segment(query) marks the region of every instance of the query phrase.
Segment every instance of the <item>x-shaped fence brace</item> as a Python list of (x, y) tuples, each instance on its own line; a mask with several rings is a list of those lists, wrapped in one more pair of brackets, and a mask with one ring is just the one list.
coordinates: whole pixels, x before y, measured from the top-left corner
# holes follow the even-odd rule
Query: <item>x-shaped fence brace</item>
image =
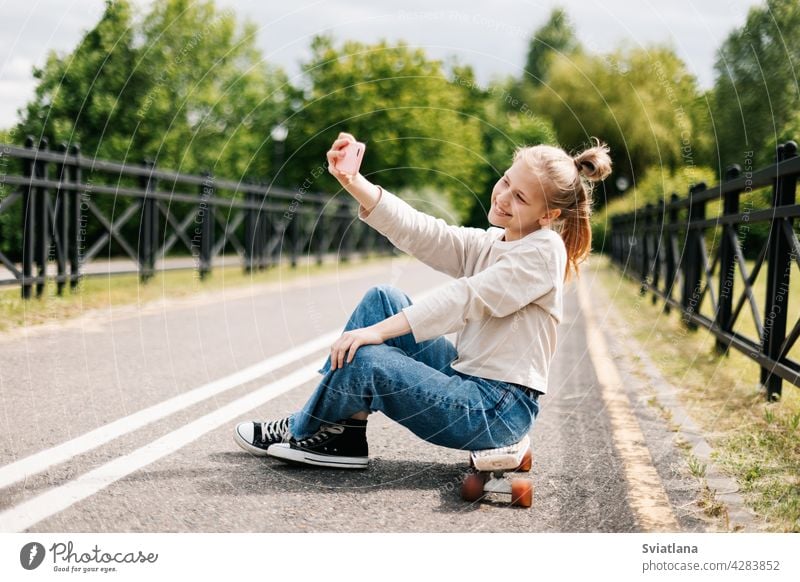
[[(623, 269), (624, 274), (639, 276), (641, 294), (651, 291), (654, 304), (659, 297), (664, 300), (664, 309), (679, 308), (684, 321), (691, 330), (702, 324), (717, 337), (715, 348), (723, 354), (731, 345), (761, 365), (761, 382), (771, 400), (780, 396), (782, 379), (800, 387), (800, 363), (787, 356), (800, 336), (800, 317), (795, 321), (787, 335), (787, 305), (791, 265), (800, 266), (800, 242), (793, 228), (793, 220), (800, 216), (800, 205), (795, 204), (796, 185), (800, 172), (800, 158), (794, 141), (778, 146), (775, 165), (742, 176), (739, 166), (729, 168), (724, 181), (709, 190), (702, 184), (693, 185), (684, 201), (673, 193), (669, 202), (660, 201), (659, 205), (648, 204), (636, 212), (611, 217), (610, 246), (612, 261)], [(760, 248), (753, 267), (749, 273), (745, 261), (743, 246), (738, 237), (738, 225), (759, 223), (769, 223), (769, 238)], [(742, 193), (765, 187), (772, 187), (772, 207), (741, 213), (738, 199)], [(734, 330), (747, 300), (759, 340), (751, 339)], [(754, 284), (764, 264), (767, 268), (765, 307), (762, 314), (754, 293)], [(722, 226), (720, 243), (709, 263), (709, 254), (704, 235), (705, 229)], [(717, 197), (724, 201), (721, 216), (706, 219), (706, 204)], [(732, 296), (736, 268), (744, 288), (736, 297)], [(712, 318), (700, 313), (706, 293), (709, 298)], [(688, 216), (679, 220), (678, 211), (688, 207)], [(672, 298), (675, 287), (682, 290), (679, 300)], [(683, 249), (679, 244), (678, 237), (682, 232), (684, 237)], [(715, 290), (715, 277), (720, 291)]]
[[(278, 251), (288, 253), (294, 267), (298, 256), (307, 247), (316, 246), (317, 262), (321, 264), (324, 253), (341, 239), (341, 247), (336, 249), (339, 260), (346, 260), (358, 246), (364, 251), (392, 252), (388, 241), (369, 230), (365, 234), (353, 212), (353, 204), (347, 200), (338, 204), (333, 213), (324, 210), (331, 197), (322, 194), (304, 193), (303, 205), (287, 216), (285, 204), (294, 197), (291, 191), (252, 183), (157, 170), (152, 162), (140, 166), (80, 157), (79, 148), (62, 146), (60, 153), (50, 152), (43, 141), (37, 149), (29, 137), (24, 148), (3, 145), (0, 155), (22, 162), (22, 174), (3, 174), (0, 185), (20, 187), (0, 200), (0, 216), (19, 205), (23, 249), (9, 249), (0, 231), (0, 263), (14, 279), (0, 279), (0, 284), (19, 284), (26, 299), (33, 285), (40, 296), (47, 278), (58, 280), (60, 294), (64, 281), (74, 286), (81, 277), (101, 273), (87, 273), (82, 270), (106, 248), (112, 254), (112, 242), (137, 265), (137, 271), (144, 281), (155, 272), (155, 261), (185, 250), (194, 256), (199, 248), (200, 260), (196, 267), (202, 276), (210, 272), (213, 261), (229, 246), (243, 259), (245, 269), (263, 268), (279, 260)], [(202, 195), (160, 191), (157, 184), (168, 182), (200, 186)], [(79, 252), (86, 240), (77, 238), (79, 231), (97, 235), (85, 253)], [(244, 194), (245, 200), (216, 196), (220, 189)], [(47, 264), (54, 257), (60, 273), (53, 278), (46, 273)], [(98, 203), (96, 196), (113, 196), (114, 203), (109, 210)], [(137, 178), (140, 187), (120, 186), (122, 178)], [(104, 183), (102, 175), (109, 175), (118, 182), (116, 186)], [(56, 165), (57, 180), (48, 177), (49, 166)], [(135, 228), (138, 237), (135, 245), (128, 237)], [(117, 215), (118, 202), (128, 202)], [(90, 179), (83, 180), (83, 170), (89, 171)], [(192, 205), (185, 213), (180, 210), (184, 204)], [(227, 218), (219, 211), (228, 208)], [(71, 265), (70, 274), (66, 273), (68, 261)], [(195, 233), (187, 233), (194, 224)]]

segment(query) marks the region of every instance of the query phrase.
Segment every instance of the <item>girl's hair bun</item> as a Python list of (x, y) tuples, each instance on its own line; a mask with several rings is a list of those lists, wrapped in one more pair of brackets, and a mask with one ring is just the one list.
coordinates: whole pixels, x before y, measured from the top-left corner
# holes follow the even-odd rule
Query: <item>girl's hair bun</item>
[(590, 181), (597, 182), (604, 180), (612, 172), (612, 165), (608, 145), (602, 142), (597, 138), (591, 138), (597, 141), (597, 145), (589, 148), (572, 158), (580, 174)]

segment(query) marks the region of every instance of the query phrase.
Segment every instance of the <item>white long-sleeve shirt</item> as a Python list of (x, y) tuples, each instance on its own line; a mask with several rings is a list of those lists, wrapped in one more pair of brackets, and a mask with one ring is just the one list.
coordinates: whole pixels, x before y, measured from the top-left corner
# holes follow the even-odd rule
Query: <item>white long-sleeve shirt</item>
[(557, 325), (561, 322), (563, 307), (563, 280), (567, 259), (565, 246), (560, 235), (550, 228), (541, 228), (516, 241), (501, 240), (506, 230), (496, 227), (485, 229), (449, 225), (443, 220), (417, 210), (391, 192), (381, 188), (379, 201), (369, 214), (363, 206), (359, 207), (359, 218), (389, 239), (394, 246), (435, 269), (456, 278), (439, 291), (403, 309), (417, 343), (456, 331), (457, 358), (450, 364), (453, 369), (466, 374), (518, 384), (546, 393), (549, 367), (557, 346)]

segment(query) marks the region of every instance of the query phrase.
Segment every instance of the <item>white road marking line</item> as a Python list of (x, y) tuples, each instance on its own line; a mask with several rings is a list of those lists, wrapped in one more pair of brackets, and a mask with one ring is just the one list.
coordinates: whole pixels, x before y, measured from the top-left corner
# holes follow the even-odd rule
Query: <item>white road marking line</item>
[(52, 466), (98, 447), (108, 442), (204, 400), (256, 379), (293, 362), (330, 346), (342, 334), (340, 330), (328, 333), (316, 339), (266, 359), (259, 363), (127, 416), (114, 421), (54, 447), (38, 452), (0, 468), (0, 489), (43, 471)]
[(278, 396), (314, 379), (318, 374), (319, 364), (312, 364), (302, 368), (214, 411), (152, 442), (61, 485), (0, 513), (0, 532), (20, 532), (90, 496), (130, 474), (193, 442), (205, 434)]
[(577, 283), (578, 298), (585, 321), (587, 347), (601, 387), (601, 392), (610, 421), (614, 443), (622, 459), (627, 485), (627, 499), (640, 525), (646, 532), (659, 531), (681, 532), (660, 478), (655, 468), (641, 428), (631, 409), (629, 400), (622, 388), (622, 381), (600, 330), (595, 321), (590, 299), (581, 279)]
[[(225, 377), (219, 379), (110, 423), (54, 447), (38, 452), (0, 468), (0, 490), (30, 476), (77, 456), (204, 400), (256, 379), (293, 362), (330, 346), (341, 336), (343, 330), (339, 329), (325, 334), (318, 338)], [(421, 300), (447, 284), (446, 282), (420, 294), (416, 300)], [(323, 364), (318, 364), (317, 369), (321, 368)]]
[[(92, 495), (130, 474), (193, 442), (204, 434), (258, 406), (315, 378), (323, 365), (316, 363), (300, 369), (180, 428), (126, 455), (117, 458), (93, 470), (24, 502), (0, 512), (0, 532), (20, 532)], [(255, 375), (258, 368), (268, 368), (268, 363), (272, 361), (272, 369), (282, 366), (324, 347), (328, 347), (341, 335), (342, 331), (335, 331), (232, 375), (145, 410), (156, 409), (174, 401), (178, 404), (181, 398), (216, 385), (218, 391), (209, 394), (205, 398), (228, 389), (219, 387), (219, 383), (229, 383), (231, 378), (239, 378), (239, 384), (251, 380), (264, 374)], [(49, 460), (54, 451), (99, 431), (99, 429), (67, 443), (32, 456), (7, 466), (12, 466), (38, 456)], [(420, 294), (416, 300), (421, 300), (449, 283), (445, 283)], [(142, 411), (105, 426), (123, 422), (146, 411)], [(115, 433), (107, 438), (105, 442), (117, 437), (121, 433)], [(62, 454), (61, 461), (75, 455)], [(285, 362), (291, 353), (295, 358)], [(176, 407), (172, 412), (186, 407)], [(48, 467), (55, 462), (47, 462)], [(125, 431), (130, 432), (139, 426)]]

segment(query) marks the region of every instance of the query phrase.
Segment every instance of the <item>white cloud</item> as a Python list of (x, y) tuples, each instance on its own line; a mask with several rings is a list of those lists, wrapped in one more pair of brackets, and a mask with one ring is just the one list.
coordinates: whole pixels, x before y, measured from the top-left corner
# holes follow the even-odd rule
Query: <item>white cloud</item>
[(0, 72), (0, 79), (3, 81), (11, 81), (30, 80), (32, 77), (31, 73), (33, 69), (33, 62), (31, 59), (19, 56), (11, 56), (6, 62)]

